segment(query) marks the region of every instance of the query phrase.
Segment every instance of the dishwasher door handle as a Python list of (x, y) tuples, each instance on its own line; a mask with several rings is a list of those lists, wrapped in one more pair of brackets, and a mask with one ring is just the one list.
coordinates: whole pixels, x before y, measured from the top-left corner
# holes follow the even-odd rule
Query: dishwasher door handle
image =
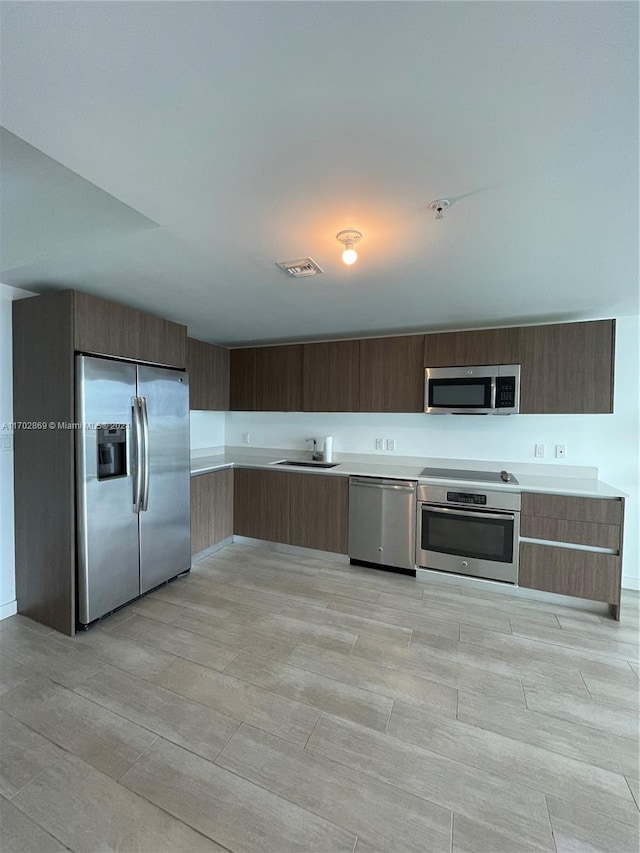
[(350, 486), (360, 488), (360, 487), (380, 489), (408, 492), (415, 492), (416, 488), (416, 485), (405, 481), (396, 483), (391, 483), (387, 481), (373, 480), (362, 480), (352, 478), (350, 481)]

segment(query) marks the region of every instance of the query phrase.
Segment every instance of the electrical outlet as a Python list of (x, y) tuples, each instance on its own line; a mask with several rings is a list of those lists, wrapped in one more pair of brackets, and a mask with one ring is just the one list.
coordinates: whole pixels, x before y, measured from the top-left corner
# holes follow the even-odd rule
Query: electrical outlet
[(555, 454), (556, 458), (562, 459), (566, 458), (566, 445), (562, 444), (557, 444), (555, 447)]
[(383, 450), (384, 448), (384, 440), (381, 438), (376, 438), (375, 441), (375, 449), (378, 450)]
[(535, 447), (535, 457), (538, 458), (544, 458), (545, 456), (545, 445), (543, 444), (536, 444)]
[(244, 432), (243, 434), (242, 432), (242, 443), (248, 445), (250, 444), (250, 435), (248, 432)]
[(395, 439), (387, 439), (386, 442), (386, 450), (389, 451), (395, 451), (395, 443), (396, 445)]

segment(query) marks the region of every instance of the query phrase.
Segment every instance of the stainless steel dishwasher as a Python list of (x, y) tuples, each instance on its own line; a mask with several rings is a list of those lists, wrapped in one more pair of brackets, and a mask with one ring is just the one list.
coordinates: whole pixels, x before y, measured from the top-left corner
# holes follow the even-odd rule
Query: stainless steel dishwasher
[(415, 572), (416, 481), (367, 477), (350, 477), (349, 486), (349, 558), (354, 562)]

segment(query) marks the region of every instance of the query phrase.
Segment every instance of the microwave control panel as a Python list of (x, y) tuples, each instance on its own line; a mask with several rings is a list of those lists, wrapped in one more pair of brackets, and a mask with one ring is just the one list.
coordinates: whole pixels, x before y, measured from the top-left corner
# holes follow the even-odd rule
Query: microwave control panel
[(516, 386), (516, 377), (512, 376), (506, 376), (502, 377), (498, 376), (496, 379), (496, 399), (495, 406), (497, 409), (502, 408), (512, 408), (515, 406)]

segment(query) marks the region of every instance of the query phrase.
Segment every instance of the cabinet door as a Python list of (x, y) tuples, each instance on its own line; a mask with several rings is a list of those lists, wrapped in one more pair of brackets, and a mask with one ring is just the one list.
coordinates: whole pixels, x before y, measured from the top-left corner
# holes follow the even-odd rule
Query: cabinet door
[(233, 535), (233, 497), (234, 473), (232, 469), (223, 470), (191, 477), (191, 553), (196, 554)]
[(256, 407), (256, 348), (248, 348), (244, 349), (235, 349), (230, 351), (230, 410), (235, 411), (254, 411)]
[(195, 410), (212, 410), (229, 411), (229, 350), (211, 344), (188, 338), (187, 343), (187, 368), (189, 372), (190, 386), (190, 409)]
[(261, 347), (256, 349), (255, 382), (255, 391), (256, 411), (302, 411), (302, 345), (286, 346)]
[(613, 377), (615, 320), (528, 327), (521, 328), (522, 342), (521, 400), (520, 409), (521, 413), (608, 413), (613, 411)]
[(465, 331), (425, 335), (424, 367), (434, 367), (513, 364), (520, 364), (520, 328), (503, 328), (472, 331)]
[(422, 412), (424, 408), (424, 335), (417, 335), (360, 340), (360, 410), (368, 412)]
[(348, 477), (291, 473), (291, 515), (290, 544), (315, 549), (346, 554), (348, 549)]
[(323, 412), (358, 412), (360, 405), (360, 392), (359, 383), (360, 379), (359, 342), (354, 340), (303, 345), (303, 410)]
[(234, 469), (234, 533), (243, 536), (284, 543), (289, 543), (290, 527), (290, 474), (285, 472), (253, 469)]
[(74, 349), (79, 352), (117, 357), (184, 369), (186, 365), (186, 327), (126, 306), (82, 293), (74, 292)]

